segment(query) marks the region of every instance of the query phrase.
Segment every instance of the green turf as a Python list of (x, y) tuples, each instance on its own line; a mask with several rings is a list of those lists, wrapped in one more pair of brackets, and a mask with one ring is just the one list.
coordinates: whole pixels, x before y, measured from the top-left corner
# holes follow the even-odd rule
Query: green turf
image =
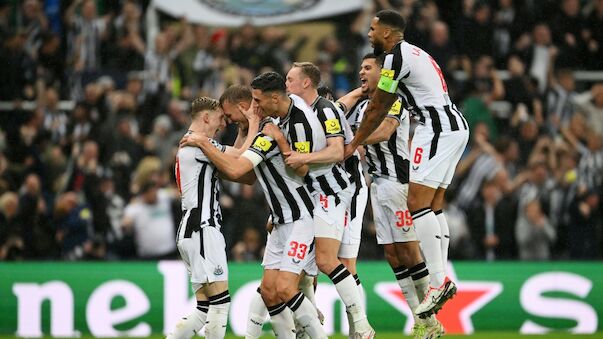
[[(599, 332), (595, 334), (585, 335), (572, 335), (566, 332), (552, 333), (545, 335), (522, 335), (511, 332), (483, 332), (467, 336), (463, 335), (447, 335), (441, 338), (444, 339), (448, 338), (452, 339), (455, 338), (462, 339), (466, 338), (489, 339), (504, 339), (527, 338), (537, 339), (542, 338), (564, 339), (569, 337), (588, 338), (594, 338), (603, 339), (603, 332)], [(377, 333), (376, 339), (386, 339), (411, 338), (408, 336), (402, 336), (398, 333), (393, 333)], [(164, 336), (154, 335), (146, 338), (150, 339), (160, 339), (165, 338)], [(334, 339), (344, 339), (348, 337), (341, 335), (336, 335), (329, 338)], [(93, 337), (85, 334), (78, 339), (92, 339)], [(0, 335), (0, 339), (15, 338), (14, 336), (10, 336)], [(225, 339), (243, 338), (231, 335), (227, 335)], [(261, 338), (275, 338), (272, 336), (265, 336)], [(47, 339), (52, 337), (43, 337)], [(201, 337), (193, 337), (196, 338), (203, 338)]]

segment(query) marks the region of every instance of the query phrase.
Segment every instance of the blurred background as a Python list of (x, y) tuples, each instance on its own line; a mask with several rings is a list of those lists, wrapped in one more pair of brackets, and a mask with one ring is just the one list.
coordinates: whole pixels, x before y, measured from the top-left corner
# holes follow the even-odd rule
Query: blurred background
[[(399, 11), (409, 20), (405, 39), (429, 52), (443, 69), (452, 97), (470, 122), (471, 140), (450, 189), (446, 211), (451, 230), (451, 260), (531, 260), (602, 259), (601, 210), (603, 168), (603, 0), (465, 0), (461, 1), (399, 0), (360, 1), (332, 14), (322, 13), (312, 20), (278, 25), (249, 21), (225, 22), (223, 26), (198, 23), (204, 15), (175, 15), (169, 1), (95, 0), (0, 0), (0, 260), (84, 260), (177, 259), (175, 243), (166, 245), (174, 236), (180, 217), (179, 197), (172, 174), (177, 143), (189, 125), (188, 102), (199, 95), (218, 97), (229, 84), (248, 84), (256, 74), (269, 70), (285, 73), (293, 61), (313, 61), (322, 69), (322, 80), (340, 96), (359, 85), (357, 72), (362, 55), (371, 50), (366, 37), (370, 20), (378, 9), (391, 8)], [(265, 237), (264, 228), (268, 210), (259, 187), (225, 183), (221, 198), (228, 254), (232, 261), (256, 261), (261, 258)], [(360, 259), (381, 259), (369, 208), (365, 217)], [(237, 126), (229, 126), (218, 138), (226, 145), (236, 138)], [(204, 1), (212, 6), (223, 1)]]

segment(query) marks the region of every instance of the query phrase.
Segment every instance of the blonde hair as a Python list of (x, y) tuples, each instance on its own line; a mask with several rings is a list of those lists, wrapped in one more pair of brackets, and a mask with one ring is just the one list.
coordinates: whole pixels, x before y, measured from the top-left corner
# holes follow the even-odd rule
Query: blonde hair
[(198, 97), (192, 101), (191, 106), (191, 118), (194, 119), (198, 116), (198, 114), (204, 111), (214, 111), (219, 109), (220, 105), (218, 100), (208, 97)]
[(321, 78), (321, 73), (318, 67), (314, 64), (310, 62), (294, 62), (292, 67), (298, 67), (304, 75), (310, 79), (314, 88), (316, 88), (319, 86)]

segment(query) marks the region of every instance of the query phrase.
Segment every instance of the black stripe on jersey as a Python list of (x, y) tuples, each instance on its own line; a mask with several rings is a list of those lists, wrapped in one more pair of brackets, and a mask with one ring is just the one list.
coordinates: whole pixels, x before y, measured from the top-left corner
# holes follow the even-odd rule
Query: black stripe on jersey
[(205, 175), (209, 164), (204, 162), (199, 173), (198, 185), (197, 206), (191, 210), (187, 222), (184, 235), (184, 238), (191, 238), (192, 232), (200, 230), (201, 220), (201, 206), (203, 205), (204, 193)]
[[(357, 199), (358, 195), (356, 192), (352, 197), (352, 200), (350, 206), (350, 220), (348, 221), (354, 220), (356, 216)], [(355, 190), (358, 191), (358, 190), (359, 189)]]
[(398, 154), (396, 141), (397, 139), (397, 131), (394, 132), (388, 141), (388, 148), (393, 157), (393, 161), (396, 173), (396, 177), (400, 183), (405, 184), (409, 182), (409, 168), (410, 164), (408, 159), (404, 159), (403, 157)]
[(210, 216), (208, 222), (209, 225), (215, 227), (216, 225), (215, 215), (214, 204), (217, 200), (216, 201), (217, 197), (214, 194), (216, 187), (217, 180), (216, 176), (216, 172), (215, 168), (212, 172), (211, 177), (210, 203)]
[[(368, 151), (368, 149), (365, 155), (369, 166), (368, 171), (371, 175), (373, 173), (376, 171), (375, 162), (374, 160)], [(367, 145), (367, 147), (371, 147), (369, 146)]]
[(461, 121), (463, 125), (465, 130), (469, 129), (468, 128), (468, 126), (466, 120), (461, 112), (453, 105), (452, 107), (453, 111), (455, 111), (461, 119)]
[(431, 119), (432, 127), (434, 133), (439, 133), (443, 131), (442, 128), (441, 122), (439, 118), (439, 114), (435, 107), (431, 106), (425, 106), (425, 107), (429, 113), (430, 119)]
[(392, 68), (390, 69), (394, 70), (394, 79), (398, 79), (398, 77), (400, 74), (402, 67), (403, 60), (401, 48), (401, 43), (403, 42), (400, 42), (394, 46), (392, 50), (392, 56), (393, 54), (392, 63)]
[(384, 152), (381, 150), (381, 146), (379, 142), (375, 144), (370, 147), (374, 147), (376, 154), (380, 164), (380, 170), (382, 175), (389, 175), (389, 171), (388, 170)]
[(440, 132), (435, 132), (431, 142), (429, 159), (431, 159), (436, 155), (439, 138)]
[(458, 122), (457, 124), (456, 118), (451, 111), (449, 105), (445, 105), (444, 108), (446, 114), (449, 120), (452, 132), (453, 131), (458, 131), (459, 129)]
[(399, 88), (401, 89), (405, 96), (407, 101), (408, 105), (415, 109), (418, 107), (416, 102), (412, 94), (408, 88), (404, 83), (400, 82), (399, 84)]
[(204, 242), (203, 229), (201, 229), (199, 230), (200, 244), (200, 256), (204, 258)]
[(332, 172), (337, 182), (343, 191), (348, 185), (347, 183), (341, 175), (340, 171), (339, 170), (341, 167), (338, 165), (336, 165), (332, 167)]
[(314, 204), (311, 198), (308, 193), (304, 188), (305, 187), (301, 186), (296, 189), (302, 200), (310, 215), (313, 215)]
[(281, 206), (274, 192), (269, 184), (268, 185), (269, 182), (266, 175), (262, 169), (261, 166), (256, 166), (256, 168), (260, 174), (262, 180), (266, 183), (266, 187), (269, 195), (273, 212), (278, 218), (279, 219), (274, 222), (278, 224), (284, 223), (284, 218)]
[(300, 210), (294, 197), (289, 189), (289, 188), (281, 176), (273, 165), (273, 164), (269, 162), (265, 162), (265, 164), (277, 185), (277, 186), (281, 191), (291, 210), (292, 218), (294, 222), (300, 218)]
[(359, 168), (359, 164), (360, 160), (357, 156), (353, 155), (352, 156), (345, 160), (344, 164), (346, 172), (351, 175), (350, 176), (350, 182), (354, 182), (356, 185), (356, 192), (358, 192), (363, 185), (362, 184), (361, 175)]
[(316, 177), (316, 179), (318, 182), (321, 189), (325, 195), (329, 195), (334, 196), (336, 195), (332, 188), (330, 186), (325, 176), (323, 175)]

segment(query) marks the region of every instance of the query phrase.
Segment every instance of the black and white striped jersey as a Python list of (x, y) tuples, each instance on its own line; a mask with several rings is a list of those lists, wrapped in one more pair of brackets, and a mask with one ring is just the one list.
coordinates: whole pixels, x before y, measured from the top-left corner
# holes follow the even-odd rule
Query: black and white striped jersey
[[(319, 119), (327, 137), (338, 136), (343, 136), (345, 145), (350, 144), (354, 136), (352, 129), (345, 114), (337, 104), (319, 96), (312, 104), (311, 106)], [(355, 183), (357, 192), (363, 187), (367, 186), (363, 173), (361, 165), (360, 156), (358, 152), (354, 152), (354, 154), (344, 161), (344, 168), (349, 175), (349, 178), (351, 182)], [(342, 129), (342, 133), (334, 134), (328, 134), (327, 127), (329, 124), (329, 119), (337, 119)]]
[[(408, 111), (401, 108), (401, 103), (398, 99), (390, 109), (386, 118), (396, 119), (400, 124), (391, 136), (389, 140), (370, 145), (366, 145), (366, 160), (369, 167), (369, 173), (375, 176), (390, 178), (398, 181), (404, 184), (409, 182), (409, 132), (410, 124)], [(357, 120), (353, 123), (357, 128), (360, 124), (369, 102), (368, 98), (355, 107), (357, 111), (353, 115)]]
[[(288, 96), (292, 99), (292, 101), (286, 116), (279, 120), (279, 127), (287, 138), (292, 150), (301, 153), (305, 153), (316, 152), (327, 147), (327, 137), (343, 136), (343, 129), (339, 116), (335, 111), (330, 115), (321, 123), (318, 117), (306, 103), (298, 96), (292, 94)], [(333, 195), (346, 188), (350, 185), (349, 176), (340, 164), (311, 164), (309, 167), (309, 172), (306, 178), (306, 183), (310, 192), (321, 192), (326, 195)]]
[[(440, 67), (430, 55), (418, 47), (401, 40), (385, 58), (381, 72), (380, 89), (383, 84), (392, 84), (391, 92), (396, 91), (402, 101), (403, 107), (410, 111), (413, 116), (420, 124), (431, 127), (434, 133), (448, 132), (468, 129), (467, 123), (463, 115), (452, 102), (449, 96), (447, 85)], [(382, 81), (385, 77), (392, 81)]]
[[(196, 147), (183, 147), (178, 150), (175, 167), (175, 173), (176, 179), (181, 195), (181, 205), (183, 213), (183, 220), (187, 220), (186, 228), (194, 230), (206, 226), (221, 227), (222, 215), (219, 200), (220, 183), (217, 177), (218, 172), (216, 168), (203, 153), (202, 150)], [(223, 152), (226, 147), (213, 140), (210, 141)], [(179, 225), (178, 234), (183, 226), (183, 225)]]
[[(312, 200), (302, 177), (297, 176), (284, 162), (276, 142), (270, 137), (260, 132), (255, 137), (251, 147), (243, 153), (243, 156), (250, 160), (255, 165), (254, 170), (257, 178), (262, 188), (271, 210), (271, 214), (273, 223), (278, 224), (290, 223), (296, 221), (305, 216), (311, 215), (314, 208), (313, 200)], [(277, 123), (271, 119), (263, 121), (260, 127), (260, 131), (266, 123), (270, 122)]]

